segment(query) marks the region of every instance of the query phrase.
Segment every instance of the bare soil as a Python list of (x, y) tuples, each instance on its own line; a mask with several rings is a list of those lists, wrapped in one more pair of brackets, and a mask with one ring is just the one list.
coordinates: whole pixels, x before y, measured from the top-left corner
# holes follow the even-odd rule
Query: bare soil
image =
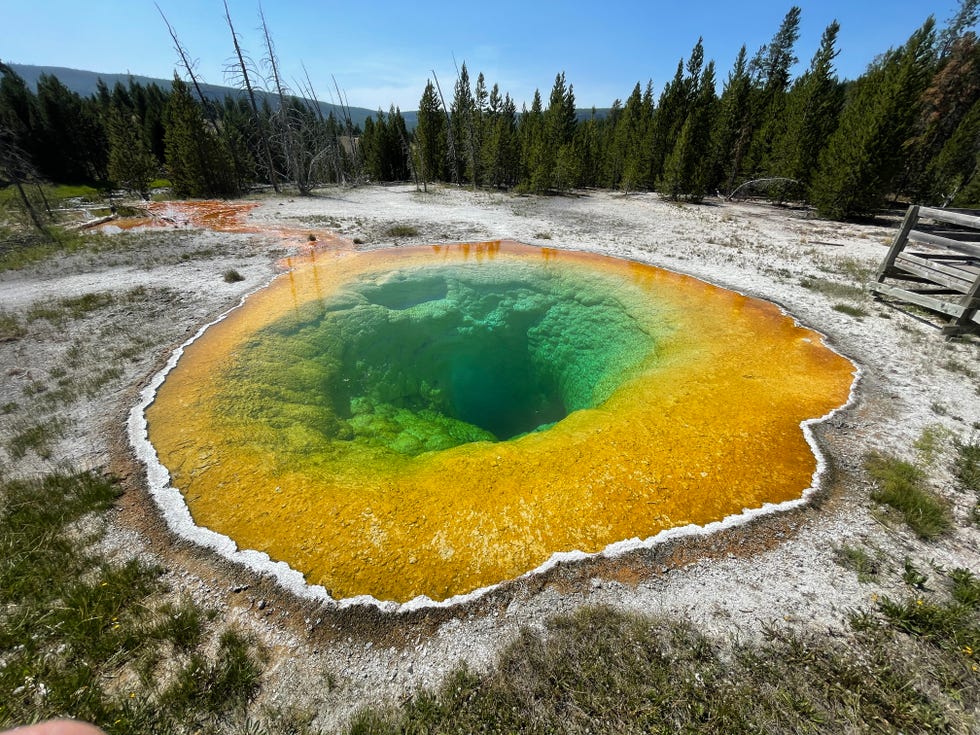
[[(272, 234), (213, 232), (176, 220), (163, 230), (105, 236), (103, 246), (0, 275), (0, 316), (12, 317), (24, 329), (0, 338), (0, 466), (5, 477), (29, 476), (63, 468), (98, 468), (120, 475), (127, 490), (106, 524), (105, 551), (121, 558), (139, 554), (164, 566), (174, 591), (219, 610), (218, 620), (253, 631), (271, 653), (258, 706), (294, 707), (316, 713), (314, 726), (336, 728), (361, 706), (394, 701), (420, 687), (436, 685), (460, 661), (480, 670), (522, 625), (540, 629), (547, 617), (595, 604), (684, 618), (715, 635), (753, 637), (772, 621), (832, 633), (845, 630), (847, 613), (890, 589), (864, 582), (835, 562), (835, 550), (844, 543), (880, 550), (882, 559), (910, 558), (920, 565), (980, 569), (980, 530), (968, 520), (976, 498), (959, 492), (950, 473), (952, 439), (975, 440), (980, 432), (978, 340), (946, 341), (928, 315), (873, 300), (866, 289), (892, 235), (893, 223), (843, 224), (816, 219), (808, 211), (745, 203), (672, 204), (652, 194), (583, 193), (575, 197), (541, 198), (437, 188), (424, 195), (410, 186), (325, 190), (310, 198), (260, 198), (247, 223)], [(815, 430), (829, 465), (823, 486), (805, 508), (769, 516), (714, 535), (680, 540), (612, 559), (596, 558), (558, 566), (546, 573), (506, 584), (478, 600), (453, 608), (389, 614), (368, 608), (334, 610), (298, 599), (264, 578), (172, 536), (147, 492), (143, 469), (128, 445), (125, 422), (140, 390), (185, 339), (275, 276), (285, 253), (310, 245), (304, 238), (283, 239), (270, 231), (311, 232), (323, 243), (333, 234), (358, 248), (397, 247), (410, 244), (504, 239), (612, 254), (679, 271), (780, 305), (862, 368), (853, 404)], [(938, 542), (924, 543), (871, 502), (863, 461), (874, 450), (928, 464), (932, 486), (951, 504), (956, 530)], [(80, 315), (66, 314), (66, 301), (94, 293), (111, 295)], [(34, 426), (47, 431), (48, 443), (17, 450), (17, 440)], [(926, 429), (941, 440), (931, 455), (914, 449)], [(387, 234), (394, 225), (414, 226), (417, 236), (393, 238)], [(245, 280), (227, 284), (222, 274), (236, 269)]]

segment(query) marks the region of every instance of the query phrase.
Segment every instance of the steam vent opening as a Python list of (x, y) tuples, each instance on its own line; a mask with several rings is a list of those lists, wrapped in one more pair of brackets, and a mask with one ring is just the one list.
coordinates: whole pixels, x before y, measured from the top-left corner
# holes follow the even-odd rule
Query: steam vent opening
[(673, 273), (613, 258), (501, 242), (352, 253), (316, 253), (290, 262), (291, 270), (190, 343), (146, 410), (149, 438), (197, 524), (232, 538), (239, 548), (257, 550), (286, 563), (336, 598), (366, 596), (385, 601), (442, 600), (515, 578), (544, 564), (557, 552), (596, 553), (614, 544), (639, 543), (669, 528), (718, 521), (750, 509), (797, 499), (811, 486), (817, 461), (800, 425), (847, 403), (854, 367), (774, 306)]

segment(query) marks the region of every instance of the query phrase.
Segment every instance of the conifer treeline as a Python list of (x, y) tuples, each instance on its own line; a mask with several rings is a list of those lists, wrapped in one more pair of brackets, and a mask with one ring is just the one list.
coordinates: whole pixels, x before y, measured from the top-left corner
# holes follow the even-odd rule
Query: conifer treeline
[[(88, 183), (116, 185), (146, 196), (151, 182), (162, 176), (170, 179), (175, 197), (235, 196), (256, 183), (271, 184), (288, 177), (303, 190), (319, 184), (349, 181), (358, 177), (360, 164), (352, 141), (357, 133), (331, 115), (325, 116), (309, 101), (289, 96), (277, 110), (264, 103), (257, 119), (244, 96), (229, 96), (221, 102), (197, 100), (186, 83), (175, 76), (171, 89), (166, 91), (156, 84), (117, 83), (111, 91), (100, 79), (97, 92), (87, 99), (70, 90), (54, 76), (41, 75), (35, 92), (10, 68), (0, 63), (0, 183), (35, 177), (60, 183)], [(264, 158), (264, 141), (271, 139), (272, 170), (256, 163)]]
[(668, 197), (692, 201), (762, 180), (770, 197), (808, 199), (828, 216), (844, 218), (871, 214), (890, 195), (938, 205), (980, 205), (980, 45), (974, 32), (980, 0), (961, 0), (960, 10), (940, 31), (931, 17), (900, 46), (881, 54), (855, 82), (840, 81), (834, 69), (839, 25), (828, 26), (805, 72), (792, 79), (801, 11), (791, 7), (771, 41), (750, 57), (744, 45), (721, 85), (700, 39), (657, 97), (652, 82), (636, 85), (624, 103), (617, 99), (607, 114), (577, 114), (573, 86), (558, 73), (546, 104), (537, 90), (530, 106), (519, 110), (511, 96), (479, 75), (474, 86), (464, 63), (448, 101), (430, 80), (421, 97), (416, 128), (410, 131), (397, 107), (368, 119), (362, 132), (321, 113), (316, 103), (284, 96), (275, 110), (267, 102), (255, 110), (243, 96), (202, 103), (178, 77), (168, 92), (153, 84), (103, 85), (88, 99), (70, 91), (54, 77), (42, 76), (35, 93), (11, 70), (0, 63), (0, 184), (33, 176), (64, 183), (107, 182), (145, 194), (153, 178), (169, 177), (176, 196), (232, 196), (255, 184), (288, 182), (304, 193), (320, 183), (415, 180), (422, 186), (432, 181), (544, 193), (587, 187), (657, 191)]
[(963, 0), (959, 11), (940, 32), (930, 17), (904, 44), (883, 54), (854, 82), (841, 82), (834, 70), (839, 24), (829, 24), (805, 72), (792, 80), (801, 11), (791, 7), (771, 41), (750, 58), (744, 45), (717, 95), (716, 69), (699, 40), (656, 99), (652, 82), (636, 85), (624, 104), (617, 99), (608, 114), (576, 119), (574, 91), (562, 73), (557, 76), (546, 107), (537, 91), (530, 106), (518, 113), (512, 99), (495, 84), (489, 92), (482, 72), (472, 88), (465, 63), (459, 73), (449, 110), (445, 110), (431, 80), (422, 94), (412, 146), (400, 145), (404, 124), (397, 111), (378, 115), (366, 125), (361, 141), (369, 177), (380, 181), (401, 179), (410, 168), (420, 181), (441, 181), (485, 187), (513, 187), (538, 193), (588, 187), (657, 191), (670, 198), (697, 201), (716, 192), (730, 193), (747, 182), (759, 182), (773, 198), (806, 198), (828, 216), (844, 218), (870, 214), (892, 195), (932, 204), (967, 206), (980, 204), (980, 44), (971, 28), (977, 23), (977, 0)]

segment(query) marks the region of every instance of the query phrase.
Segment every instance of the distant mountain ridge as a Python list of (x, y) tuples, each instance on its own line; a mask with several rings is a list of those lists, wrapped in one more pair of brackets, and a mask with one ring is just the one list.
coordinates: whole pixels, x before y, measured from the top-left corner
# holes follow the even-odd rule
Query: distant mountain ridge
[[(40, 76), (45, 74), (56, 77), (69, 89), (84, 97), (96, 95), (98, 79), (102, 80), (111, 90), (117, 82), (128, 86), (130, 79), (143, 85), (155, 84), (166, 90), (170, 89), (172, 81), (133, 74), (101, 73), (63, 67), (43, 66), (8, 63), (9, 67), (24, 79), (28, 86), (35, 90)], [(221, 101), (227, 96), (239, 97), (245, 94), (244, 90), (221, 85), (201, 84), (202, 91), (208, 98)], [(352, 123), (362, 128), (366, 119), (377, 115), (377, 110), (360, 107), (349, 107)], [(580, 108), (575, 111), (579, 121), (588, 120), (594, 114), (599, 118), (604, 118), (611, 112), (609, 108)], [(340, 107), (333, 103), (320, 101), (320, 108), (325, 116), (332, 112), (338, 120), (344, 119)], [(417, 123), (417, 111), (401, 111), (408, 130), (413, 130)], [(272, 106), (278, 105), (278, 98), (269, 92), (256, 92), (260, 100), (266, 98)], [(382, 110), (387, 114), (388, 108)]]
[[(171, 89), (172, 80), (168, 80), (133, 74), (117, 74), (101, 73), (62, 67), (42, 66), (8, 63), (9, 67), (26, 81), (29, 87), (36, 90), (38, 79), (43, 75), (54, 76), (69, 89), (84, 97), (89, 97), (97, 93), (97, 84), (100, 78), (111, 90), (117, 82), (125, 86), (132, 80), (143, 85), (155, 84), (165, 90)], [(201, 84), (203, 95), (220, 102), (227, 96), (239, 97), (245, 94), (242, 90), (232, 87), (210, 84)], [(365, 120), (376, 115), (378, 111), (359, 107), (348, 108), (353, 123), (363, 128)], [(319, 104), (325, 116), (332, 112), (339, 121), (343, 119), (340, 105), (322, 101)], [(402, 112), (408, 128), (414, 128), (417, 118), (417, 112)], [(260, 102), (264, 97), (273, 106), (278, 105), (278, 97), (267, 92), (257, 92)]]

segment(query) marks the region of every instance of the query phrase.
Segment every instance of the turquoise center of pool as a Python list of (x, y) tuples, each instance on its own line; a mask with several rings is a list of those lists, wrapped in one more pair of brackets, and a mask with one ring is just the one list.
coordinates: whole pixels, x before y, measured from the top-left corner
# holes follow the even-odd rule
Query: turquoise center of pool
[(225, 377), (231, 387), (225, 409), (232, 414), (246, 413), (271, 428), (294, 434), (298, 423), (319, 442), (348, 442), (410, 456), (479, 441), (504, 441), (547, 429), (574, 411), (599, 407), (657, 348), (650, 326), (649, 296), (641, 319), (622, 284), (589, 272), (512, 262), (478, 264), (413, 268), (360, 277), (330, 298), (311, 302), (257, 332), (245, 345)]

